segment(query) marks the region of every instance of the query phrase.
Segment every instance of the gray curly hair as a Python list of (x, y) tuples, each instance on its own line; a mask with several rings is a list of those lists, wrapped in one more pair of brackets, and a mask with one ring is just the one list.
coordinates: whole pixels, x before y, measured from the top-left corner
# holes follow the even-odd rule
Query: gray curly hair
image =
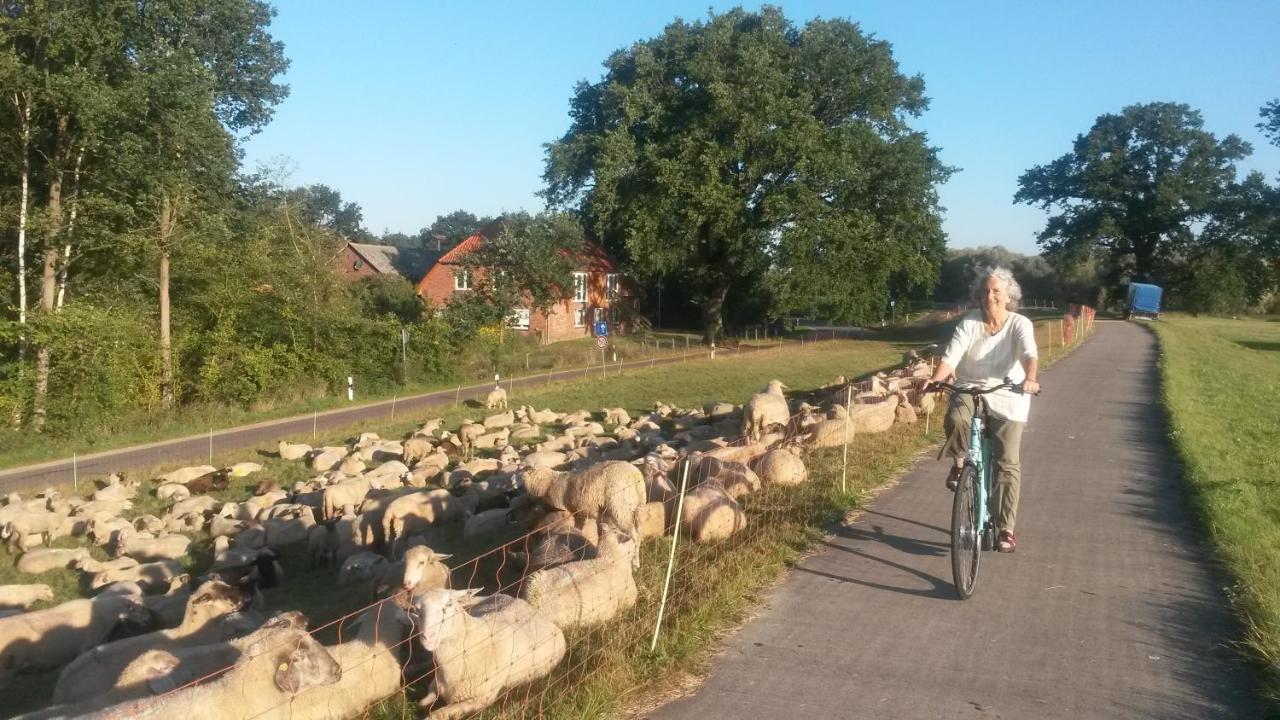
[(997, 278), (1005, 287), (1005, 292), (1008, 299), (1007, 307), (1011, 311), (1018, 310), (1022, 296), (1022, 289), (1008, 268), (996, 266), (997, 267), (981, 267), (977, 270), (971, 292), (971, 299), (974, 304), (981, 308), (986, 281), (990, 278)]

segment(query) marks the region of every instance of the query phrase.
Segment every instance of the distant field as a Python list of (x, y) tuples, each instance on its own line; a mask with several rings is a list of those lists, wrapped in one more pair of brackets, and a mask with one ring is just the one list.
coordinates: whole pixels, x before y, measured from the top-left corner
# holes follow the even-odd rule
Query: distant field
[(1152, 324), (1161, 341), (1164, 400), (1170, 413), (1173, 441), (1185, 464), (1187, 480), (1197, 511), (1237, 582), (1233, 595), (1250, 631), (1250, 643), (1271, 670), (1271, 691), (1280, 698), (1280, 401), (1280, 320), (1229, 320), (1173, 316)]

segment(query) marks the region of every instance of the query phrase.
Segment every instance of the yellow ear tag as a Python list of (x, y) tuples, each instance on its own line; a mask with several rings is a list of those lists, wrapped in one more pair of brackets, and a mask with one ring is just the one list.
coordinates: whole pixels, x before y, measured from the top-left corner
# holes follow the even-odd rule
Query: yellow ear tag
[(289, 665), (288, 663), (281, 663), (278, 668), (279, 671), (284, 671), (288, 669)]

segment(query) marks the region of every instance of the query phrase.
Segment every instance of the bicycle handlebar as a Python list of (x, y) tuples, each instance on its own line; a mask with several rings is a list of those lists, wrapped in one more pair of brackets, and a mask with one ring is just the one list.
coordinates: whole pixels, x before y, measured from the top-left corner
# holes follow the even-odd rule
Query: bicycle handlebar
[[(1005, 389), (1009, 389), (1019, 394), (1024, 394), (1023, 385), (1013, 383), (1007, 376), (1002, 384), (989, 388), (964, 388), (958, 387), (949, 383), (939, 382), (930, 383), (929, 386), (946, 390), (954, 394), (963, 394), (976, 397)], [(1032, 395), (1039, 395), (1038, 391)]]

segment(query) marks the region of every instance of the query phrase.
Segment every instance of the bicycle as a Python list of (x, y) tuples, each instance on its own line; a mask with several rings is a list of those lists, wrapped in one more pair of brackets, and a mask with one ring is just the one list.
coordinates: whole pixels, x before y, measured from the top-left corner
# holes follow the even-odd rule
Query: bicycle
[(992, 525), (989, 501), (992, 495), (992, 480), (993, 468), (990, 443), (986, 433), (989, 419), (987, 405), (982, 396), (999, 390), (1010, 389), (1022, 394), (1022, 385), (1012, 383), (1008, 377), (1002, 384), (990, 388), (960, 387), (941, 382), (933, 383), (932, 387), (948, 390), (952, 395), (968, 395), (974, 398), (974, 409), (970, 431), (969, 452), (958, 480), (953, 501), (951, 525), (951, 560), (954, 585), (961, 600), (970, 598), (975, 587), (982, 550), (993, 550), (995, 543), (995, 529)]

